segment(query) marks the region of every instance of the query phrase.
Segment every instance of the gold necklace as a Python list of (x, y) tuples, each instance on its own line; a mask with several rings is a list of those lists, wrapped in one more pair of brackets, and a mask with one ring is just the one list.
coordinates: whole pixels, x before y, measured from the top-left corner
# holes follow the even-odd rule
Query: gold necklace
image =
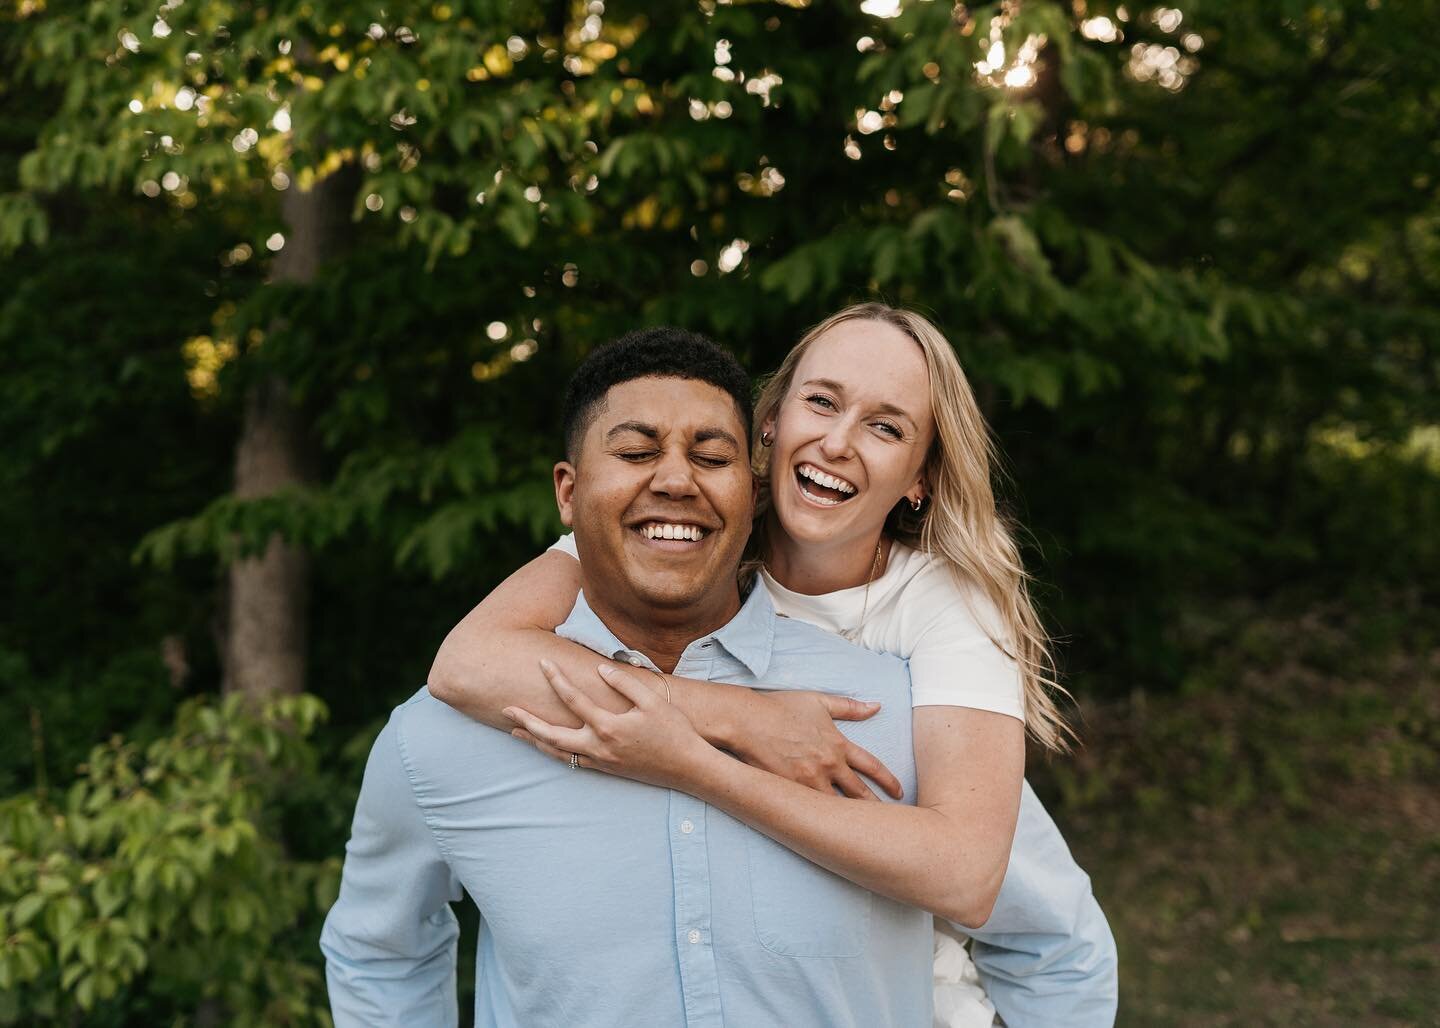
[(866, 582), (861, 617), (854, 629), (842, 633), (842, 636), (853, 641), (858, 639), (868, 612), (868, 599), (870, 588), (878, 572), (882, 556), (883, 535), (877, 544), (869, 575)]

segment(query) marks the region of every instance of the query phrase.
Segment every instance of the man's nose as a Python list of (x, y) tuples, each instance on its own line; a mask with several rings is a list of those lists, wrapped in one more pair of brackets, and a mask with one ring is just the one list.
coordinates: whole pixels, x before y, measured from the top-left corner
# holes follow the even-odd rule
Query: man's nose
[(660, 457), (650, 487), (652, 491), (674, 498), (681, 498), (695, 496), (697, 489), (690, 462), (684, 454), (667, 452)]

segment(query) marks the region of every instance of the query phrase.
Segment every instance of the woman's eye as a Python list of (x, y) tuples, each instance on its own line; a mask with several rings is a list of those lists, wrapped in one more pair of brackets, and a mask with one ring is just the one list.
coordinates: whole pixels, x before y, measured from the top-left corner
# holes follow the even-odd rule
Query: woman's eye
[(807, 402), (819, 405), (829, 409), (836, 409), (833, 401), (829, 397), (817, 394), (806, 397)]
[(897, 426), (887, 422), (877, 422), (874, 426), (883, 431), (898, 439), (903, 438), (903, 434)]
[(708, 468), (718, 468), (726, 466), (731, 463), (731, 458), (711, 455), (696, 454), (693, 458), (696, 462)]

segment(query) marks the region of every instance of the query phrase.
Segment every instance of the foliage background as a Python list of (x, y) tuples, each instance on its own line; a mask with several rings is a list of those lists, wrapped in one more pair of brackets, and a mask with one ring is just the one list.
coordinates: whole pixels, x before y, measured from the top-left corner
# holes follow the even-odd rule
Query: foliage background
[[(1133, 1023), (1437, 1023), (1440, 808), (1436, 807), (1440, 573), (1440, 70), (1431, 0), (1193, 0), (1173, 7), (1095, 2), (699, 4), (170, 0), (159, 3), (7, 0), (0, 17), (0, 714), (0, 1020), (306, 1024), (326, 1019), (314, 937), (331, 897), (363, 755), (388, 708), (416, 688), (449, 625), (556, 530), (548, 482), (557, 388), (587, 348), (641, 323), (675, 322), (725, 340), (757, 374), (771, 368), (803, 328), (848, 301), (874, 295), (932, 313), (957, 346), (1009, 460), (1005, 502), (1029, 530), (1028, 557), (1084, 718), (1085, 751), (1032, 766), (1115, 924), (1125, 962), (1124, 1018)], [(309, 558), (295, 602), (310, 619), (297, 653), (305, 697), (233, 688), (233, 569), (260, 560), (276, 533)], [(267, 382), (288, 402), (290, 479), (257, 495), (237, 466)], [(283, 265), (285, 254), (313, 253), (313, 275)]]

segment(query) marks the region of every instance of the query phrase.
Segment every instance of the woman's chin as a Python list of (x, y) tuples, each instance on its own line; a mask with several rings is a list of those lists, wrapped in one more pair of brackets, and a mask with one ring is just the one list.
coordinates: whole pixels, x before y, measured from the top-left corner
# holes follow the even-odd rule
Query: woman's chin
[(788, 502), (776, 502), (775, 509), (781, 527), (793, 542), (799, 544), (830, 544), (849, 527), (852, 520), (851, 513), (841, 505), (826, 507), (811, 503), (799, 498), (787, 498)]

